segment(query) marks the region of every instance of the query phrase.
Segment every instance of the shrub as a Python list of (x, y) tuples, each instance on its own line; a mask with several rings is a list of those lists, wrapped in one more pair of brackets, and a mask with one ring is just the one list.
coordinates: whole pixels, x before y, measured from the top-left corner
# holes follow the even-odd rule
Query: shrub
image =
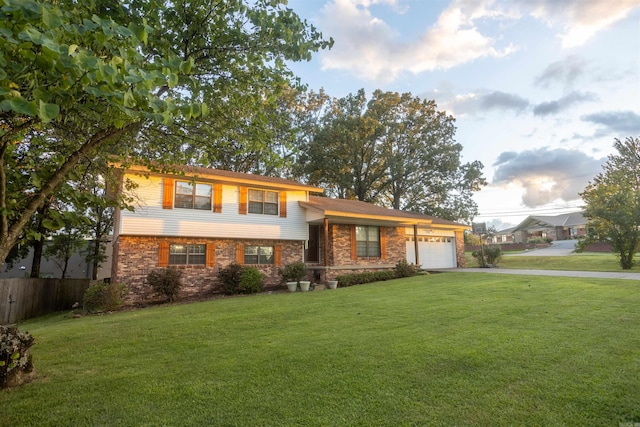
[(244, 292), (249, 293), (258, 293), (263, 291), (264, 285), (263, 281), (264, 275), (257, 268), (253, 267), (246, 267), (242, 273), (241, 280), (239, 286)]
[(88, 312), (107, 311), (114, 311), (118, 309), (122, 303), (122, 299), (126, 295), (127, 291), (126, 285), (122, 284), (117, 284), (97, 283), (90, 286), (85, 292), (83, 298), (83, 303), (84, 311)]
[(0, 326), (0, 388), (4, 388), (19, 385), (29, 380), (33, 369), (32, 358), (29, 349), (34, 343), (34, 338), (27, 332), (20, 332), (17, 327), (13, 326), (9, 327), (5, 326)]
[(307, 269), (306, 265), (302, 262), (296, 262), (289, 264), (285, 265), (283, 269), (279, 269), (278, 272), (281, 276), (283, 282), (292, 282), (294, 281), (299, 283), (307, 274)]
[(390, 280), (396, 278), (396, 272), (393, 270), (386, 270), (384, 271), (370, 272), (356, 273), (338, 276), (334, 279), (339, 282), (339, 287), (346, 287), (361, 284), (369, 283), (373, 282)]
[(395, 269), (395, 273), (397, 278), (410, 277), (417, 275), (419, 271), (419, 267), (414, 264), (409, 264), (406, 259), (402, 259), (396, 264)]
[(164, 296), (171, 302), (172, 302), (179, 292), (182, 286), (181, 281), (182, 271), (171, 268), (167, 268), (165, 269), (155, 270), (147, 275), (147, 281), (155, 292)]
[[(482, 266), (497, 265), (502, 257), (502, 248), (498, 245), (490, 245), (484, 247), (482, 251), (473, 251), (472, 256), (477, 259), (479, 265)], [(484, 254), (484, 260), (483, 257), (483, 252)]]
[(239, 288), (243, 275), (244, 267), (236, 263), (233, 263), (220, 270), (217, 275), (222, 284), (223, 292), (228, 295), (231, 295), (239, 292)]

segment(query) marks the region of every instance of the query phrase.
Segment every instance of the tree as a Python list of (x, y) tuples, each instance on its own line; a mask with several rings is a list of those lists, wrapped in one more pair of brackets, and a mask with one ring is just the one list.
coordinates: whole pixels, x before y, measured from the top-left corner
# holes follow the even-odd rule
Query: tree
[(180, 134), (175, 130), (191, 121), (205, 117), (219, 129), (245, 129), (251, 125), (259, 135), (259, 121), (244, 121), (245, 111), (261, 111), (274, 101), (282, 88), (296, 83), (284, 61), (308, 60), (312, 52), (331, 45), (331, 41), (323, 41), (321, 34), (277, 0), (223, 0), (214, 2), (203, 0), (165, 2), (158, 0), (106, 0), (86, 1), (0, 0), (0, 191), (0, 262), (4, 262), (10, 250), (24, 234), (37, 209), (64, 184), (72, 170), (82, 161), (116, 155), (127, 160), (130, 156), (153, 154), (156, 161), (175, 162), (174, 153), (163, 150), (169, 135)]
[(419, 212), (453, 220), (469, 220), (477, 214), (477, 207), (471, 195), (485, 184), (481, 162), (461, 163), (462, 146), (454, 141), (455, 127), (453, 118), (438, 110), (434, 101), (421, 99), (408, 93), (401, 94), (376, 90), (368, 102), (363, 90), (340, 99), (327, 99), (322, 114), (315, 127), (313, 137), (305, 149), (308, 181), (324, 188), (333, 196), (377, 203), (393, 208)]
[(629, 137), (624, 141), (615, 138), (614, 147), (618, 153), (609, 156), (607, 161), (603, 167), (604, 171), (598, 174), (580, 195), (585, 203), (584, 216), (588, 219), (587, 230), (587, 237), (580, 242), (580, 246), (584, 247), (589, 243), (599, 241), (609, 242), (612, 246), (612, 250), (619, 256), (622, 269), (631, 269), (634, 264), (634, 256), (640, 242), (640, 138)]

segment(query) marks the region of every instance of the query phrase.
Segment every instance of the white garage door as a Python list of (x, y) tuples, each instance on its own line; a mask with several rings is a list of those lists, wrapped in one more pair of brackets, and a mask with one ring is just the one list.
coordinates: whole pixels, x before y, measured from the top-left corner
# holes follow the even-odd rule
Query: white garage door
[[(419, 261), (423, 269), (434, 268), (454, 268), (457, 266), (455, 248), (455, 241), (454, 237), (442, 236), (418, 236)], [(411, 263), (415, 263), (415, 252), (414, 237), (409, 237), (406, 242), (407, 256), (407, 261)]]

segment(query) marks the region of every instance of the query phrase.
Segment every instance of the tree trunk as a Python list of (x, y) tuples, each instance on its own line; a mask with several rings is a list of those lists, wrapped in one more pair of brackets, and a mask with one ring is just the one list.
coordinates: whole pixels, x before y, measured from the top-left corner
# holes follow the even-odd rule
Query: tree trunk
[(33, 257), (32, 261), (30, 277), (33, 278), (40, 278), (41, 262), (44, 245), (44, 237), (42, 237), (38, 240), (34, 241), (33, 246)]

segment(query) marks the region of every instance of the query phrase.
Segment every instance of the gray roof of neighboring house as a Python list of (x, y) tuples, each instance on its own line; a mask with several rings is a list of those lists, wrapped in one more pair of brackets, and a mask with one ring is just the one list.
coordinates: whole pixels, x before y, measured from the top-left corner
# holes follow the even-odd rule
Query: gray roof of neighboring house
[(553, 216), (545, 216), (533, 215), (528, 217), (517, 226), (514, 231), (536, 228), (557, 227), (559, 226), (564, 227), (568, 227), (582, 225), (586, 224), (587, 221), (582, 212), (574, 212)]

